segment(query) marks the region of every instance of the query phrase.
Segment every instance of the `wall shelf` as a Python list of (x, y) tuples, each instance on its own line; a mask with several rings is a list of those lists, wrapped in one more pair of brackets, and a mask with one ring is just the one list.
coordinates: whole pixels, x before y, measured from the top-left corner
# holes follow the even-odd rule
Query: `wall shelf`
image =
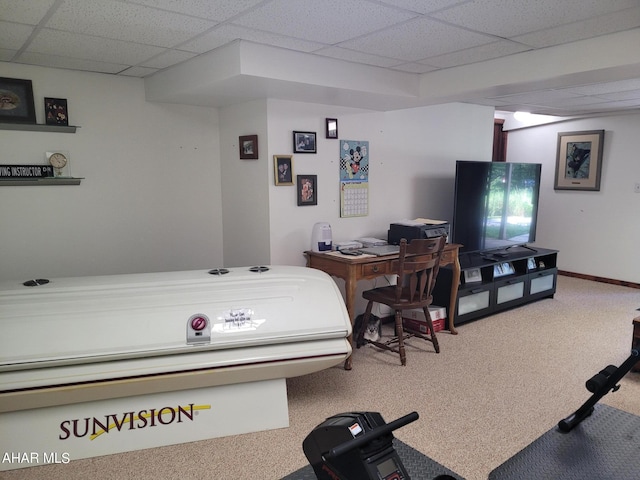
[(0, 186), (33, 186), (56, 185), (79, 185), (84, 178), (28, 178), (26, 179), (0, 179)]
[(80, 128), (76, 126), (62, 126), (54, 125), (36, 124), (14, 123), (0, 123), (0, 130), (20, 130), (25, 131), (44, 132), (67, 133), (75, 133), (77, 128)]

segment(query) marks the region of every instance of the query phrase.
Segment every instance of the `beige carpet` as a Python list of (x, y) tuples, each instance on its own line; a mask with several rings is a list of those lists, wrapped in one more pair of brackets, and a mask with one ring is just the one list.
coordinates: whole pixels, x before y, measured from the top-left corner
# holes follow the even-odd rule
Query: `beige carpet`
[[(541, 301), (461, 326), (457, 337), (443, 331), (438, 335), (442, 351), (437, 356), (428, 343), (413, 339), (409, 341), (407, 367), (401, 367), (397, 356), (368, 346), (355, 351), (352, 372), (338, 367), (288, 381), (290, 420), (289, 428), (71, 462), (67, 465), (37, 467), (1, 473), (0, 478), (27, 480), (122, 479), (151, 480), (239, 478), (244, 479), (278, 479), (308, 464), (301, 448), (303, 439), (316, 425), (333, 414), (356, 410), (379, 411), (388, 422), (416, 410), (421, 419), (395, 431), (396, 437), (469, 480), (486, 480), (489, 472), (576, 410), (590, 395), (583, 385), (586, 380), (609, 364), (620, 365), (630, 354), (633, 318), (639, 315), (640, 290), (559, 276), (556, 298)], [(630, 373), (623, 380), (621, 390), (606, 396), (601, 402), (640, 416), (640, 374)]]

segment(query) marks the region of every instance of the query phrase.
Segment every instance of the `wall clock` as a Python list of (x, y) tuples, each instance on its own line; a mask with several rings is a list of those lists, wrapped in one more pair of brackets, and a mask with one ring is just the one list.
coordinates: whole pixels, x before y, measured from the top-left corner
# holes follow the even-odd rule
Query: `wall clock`
[(54, 169), (55, 177), (58, 177), (62, 178), (67, 177), (71, 177), (69, 165), (69, 155), (65, 152), (56, 151), (54, 152), (46, 152), (46, 156), (47, 160)]

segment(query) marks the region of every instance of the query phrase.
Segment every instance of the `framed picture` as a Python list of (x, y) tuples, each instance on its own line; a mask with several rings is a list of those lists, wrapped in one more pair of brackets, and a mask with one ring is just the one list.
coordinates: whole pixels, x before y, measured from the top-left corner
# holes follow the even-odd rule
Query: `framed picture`
[(592, 131), (564, 132), (558, 133), (557, 156), (554, 190), (586, 190), (599, 191), (602, 167), (602, 161), (604, 130), (594, 130)]
[(249, 135), (245, 136), (239, 136), (239, 153), (240, 159), (258, 159), (258, 135)]
[(297, 175), (297, 206), (317, 205), (317, 175)]
[(32, 82), (31, 80), (8, 78), (0, 77), (0, 123), (24, 123), (35, 124), (36, 122)]
[(329, 139), (337, 139), (338, 137), (338, 120), (334, 118), (326, 118), (326, 138)]
[(55, 125), (68, 126), (69, 124), (67, 103), (66, 99), (53, 98), (45, 97), (44, 101), (45, 113), (45, 123), (48, 125)]
[(293, 155), (274, 155), (274, 177), (276, 186), (293, 185)]
[(480, 268), (472, 268), (474, 269), (470, 269), (464, 270), (464, 274), (465, 284), (469, 283), (480, 282), (482, 281), (481, 271)]
[(316, 153), (316, 132), (303, 132), (293, 131), (293, 149), (294, 153)]

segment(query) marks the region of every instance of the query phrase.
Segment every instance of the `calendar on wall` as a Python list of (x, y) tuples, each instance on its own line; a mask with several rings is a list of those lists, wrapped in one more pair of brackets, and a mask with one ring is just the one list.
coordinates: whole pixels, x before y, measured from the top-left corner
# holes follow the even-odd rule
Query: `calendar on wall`
[(368, 215), (368, 208), (369, 202), (368, 193), (369, 181), (368, 183), (369, 165), (369, 141), (340, 140), (340, 217), (347, 217), (364, 216)]
[(340, 216), (345, 217), (364, 216), (368, 215), (368, 182), (341, 182), (340, 205)]

